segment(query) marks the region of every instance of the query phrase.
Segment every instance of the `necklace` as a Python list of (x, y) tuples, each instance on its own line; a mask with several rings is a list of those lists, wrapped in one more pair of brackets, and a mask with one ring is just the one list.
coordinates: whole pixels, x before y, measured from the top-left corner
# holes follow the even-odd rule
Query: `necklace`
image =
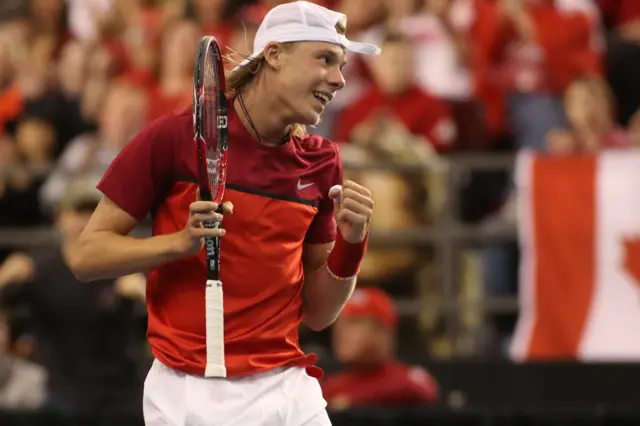
[[(259, 133), (251, 118), (245, 105), (243, 97), (241, 92), (238, 92), (238, 98), (240, 106), (248, 122), (259, 141), (264, 144), (266, 139)], [(283, 144), (287, 142), (290, 136), (288, 130), (287, 133), (283, 136), (282, 140)]]

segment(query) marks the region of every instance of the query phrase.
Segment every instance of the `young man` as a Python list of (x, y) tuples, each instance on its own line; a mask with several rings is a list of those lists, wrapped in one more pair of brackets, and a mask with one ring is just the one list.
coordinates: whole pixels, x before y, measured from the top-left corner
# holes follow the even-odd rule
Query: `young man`
[[(336, 146), (323, 138), (304, 134), (302, 125), (315, 125), (328, 102), (345, 83), (341, 72), (347, 50), (370, 54), (380, 51), (374, 46), (350, 42), (345, 38), (346, 16), (307, 2), (294, 2), (274, 7), (263, 20), (254, 41), (254, 54), (232, 71), (227, 80), (233, 107), (229, 119), (229, 164), (222, 230), (204, 230), (201, 221), (219, 218), (215, 203), (196, 201), (196, 174), (191, 111), (158, 119), (134, 138), (115, 160), (99, 185), (105, 196), (78, 242), (68, 249), (68, 260), (75, 273), (84, 280), (148, 270), (147, 303), (149, 319), (148, 338), (156, 360), (146, 380), (143, 407), (146, 425), (254, 425), (318, 426), (330, 424), (317, 378), (322, 374), (314, 365), (315, 355), (302, 353), (298, 343), (298, 328), (302, 320), (315, 331), (331, 325), (354, 289), (357, 274), (365, 249), (373, 204), (369, 190), (353, 182), (342, 183), (341, 160)], [(206, 269), (201, 239), (205, 235), (222, 236), (222, 279), (224, 283), (225, 347), (224, 378), (205, 377), (207, 367), (205, 287)], [(153, 238), (133, 239), (127, 235), (150, 211), (154, 217)]]

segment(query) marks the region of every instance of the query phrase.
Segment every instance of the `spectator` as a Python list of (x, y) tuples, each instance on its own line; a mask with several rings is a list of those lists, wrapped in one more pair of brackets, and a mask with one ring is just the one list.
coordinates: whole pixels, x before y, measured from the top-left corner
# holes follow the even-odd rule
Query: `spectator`
[(184, 111), (190, 105), (193, 95), (193, 67), (198, 41), (201, 35), (201, 31), (195, 23), (187, 20), (181, 20), (173, 23), (165, 29), (161, 50), (161, 64), (159, 68), (159, 78), (157, 84), (153, 84), (149, 89), (147, 112), (147, 121), (152, 121), (167, 113)]
[(625, 148), (630, 146), (629, 135), (627, 131), (617, 126), (614, 113), (615, 100), (611, 91), (606, 82), (599, 78), (591, 77), (576, 79), (568, 88), (564, 98), (565, 113), (569, 123), (570, 129), (554, 129), (547, 137), (548, 151), (554, 154), (573, 154), (581, 152), (596, 152), (601, 149), (612, 148)]
[(468, 100), (472, 95), (472, 82), (470, 70), (470, 46), (469, 33), (473, 20), (473, 4), (471, 0), (424, 0), (417, 13), (408, 13), (400, 19), (397, 25), (397, 29), (407, 36), (411, 41), (414, 47), (414, 72), (417, 84), (425, 91), (431, 95), (440, 99), (453, 100)]
[(508, 127), (515, 135), (517, 146), (544, 151), (546, 135), (551, 129), (565, 127), (560, 95), (575, 78), (585, 74), (597, 74), (601, 72), (600, 55), (601, 47), (598, 43), (598, 16), (596, 8), (587, 0), (567, 2), (551, 0), (501, 0), (497, 1), (477, 0), (476, 15), (472, 32), (476, 42), (474, 59), (478, 94), (487, 105), (486, 115), (490, 129), (495, 136)]
[(343, 111), (337, 124), (335, 139), (339, 141), (356, 143), (360, 145), (374, 143), (377, 138), (383, 140), (388, 132), (397, 127), (422, 140), (424, 144), (439, 152), (445, 152), (451, 149), (455, 141), (456, 129), (447, 106), (444, 102), (432, 97), (416, 86), (413, 77), (413, 58), (412, 45), (408, 39), (397, 33), (389, 32), (382, 45), (382, 53), (372, 61), (371, 71), (375, 81)]
[(50, 212), (55, 205), (59, 196), (68, 183), (77, 179), (91, 180), (97, 184), (113, 159), (116, 155), (136, 132), (141, 129), (146, 121), (146, 109), (145, 100), (141, 92), (126, 85), (113, 84), (108, 90), (100, 116), (100, 124), (98, 133), (94, 134), (89, 133), (81, 135), (74, 139), (64, 151), (56, 167), (45, 183), (40, 194), (43, 207)]
[(10, 332), (7, 314), (0, 309), (0, 409), (19, 410), (35, 409), (41, 407), (46, 398), (46, 371), (41, 367), (29, 361), (23, 360), (12, 355), (10, 351)]
[(39, 225), (46, 222), (46, 217), (39, 204), (38, 193), (48, 173), (53, 165), (53, 151), (55, 147), (56, 139), (55, 130), (51, 124), (40, 119), (23, 117), (18, 126), (15, 140), (7, 137), (4, 140), (4, 163), (6, 167), (0, 174), (0, 225), (7, 226), (30, 226)]
[(36, 342), (36, 358), (49, 372), (47, 408), (75, 412), (79, 411), (138, 412), (141, 380), (135, 356), (136, 344), (141, 345), (142, 336), (135, 340), (135, 301), (144, 298), (145, 278), (135, 274), (115, 280), (103, 280), (88, 284), (77, 281), (64, 262), (63, 245), (72, 243), (82, 231), (100, 198), (100, 194), (92, 185), (79, 181), (67, 187), (57, 205), (56, 225), (62, 235), (62, 245), (52, 248), (48, 246), (31, 252), (15, 252), (0, 267), (0, 286), (3, 298), (8, 306), (26, 306), (30, 312), (30, 323)]
[(396, 360), (394, 355), (395, 335), (397, 320), (395, 309), (391, 300), (384, 292), (375, 288), (359, 288), (353, 294), (333, 328), (333, 343), (335, 356), (345, 369), (322, 382), (323, 393), (330, 409), (339, 410), (353, 407), (372, 406), (380, 407), (433, 404), (438, 398), (438, 386), (435, 380), (427, 371), (420, 367), (406, 365)]

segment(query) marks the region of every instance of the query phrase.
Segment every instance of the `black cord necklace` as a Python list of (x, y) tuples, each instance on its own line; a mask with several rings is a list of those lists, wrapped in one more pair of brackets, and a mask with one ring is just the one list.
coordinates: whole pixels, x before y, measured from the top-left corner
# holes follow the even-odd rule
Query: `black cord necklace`
[[(265, 143), (266, 139), (259, 133), (250, 116), (246, 107), (243, 99), (242, 92), (238, 91), (238, 98), (240, 106), (247, 120), (253, 131), (256, 135), (260, 143)], [(289, 138), (289, 131), (284, 136), (282, 140), (283, 144), (287, 142)]]

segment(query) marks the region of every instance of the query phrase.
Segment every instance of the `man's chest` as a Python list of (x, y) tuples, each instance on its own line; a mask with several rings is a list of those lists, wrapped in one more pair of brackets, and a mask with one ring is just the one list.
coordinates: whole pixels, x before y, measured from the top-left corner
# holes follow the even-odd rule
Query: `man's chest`
[[(234, 144), (231, 133), (227, 158), (226, 181), (226, 189), (257, 195), (276, 200), (292, 201), (315, 206), (326, 196), (331, 185), (333, 165), (329, 156), (324, 153), (302, 152), (293, 146), (273, 148), (253, 147), (246, 142)], [(186, 150), (182, 154), (177, 166), (175, 182), (186, 181), (197, 182), (198, 178), (196, 163), (196, 156), (194, 150)]]

